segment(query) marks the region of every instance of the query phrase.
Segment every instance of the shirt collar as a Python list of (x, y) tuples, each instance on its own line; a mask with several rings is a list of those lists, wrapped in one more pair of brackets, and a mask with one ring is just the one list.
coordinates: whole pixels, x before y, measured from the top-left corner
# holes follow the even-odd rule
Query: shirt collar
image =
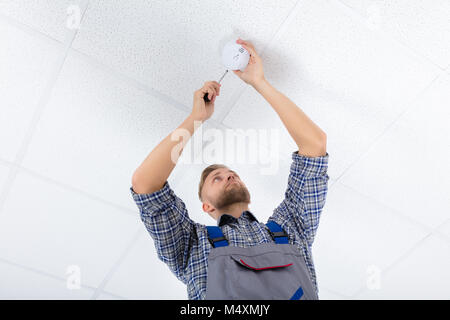
[[(218, 226), (220, 227), (221, 226), (229, 223), (233, 221), (237, 221), (238, 219), (228, 214), (222, 214), (218, 220), (217, 225)], [(241, 217), (239, 218), (248, 219), (252, 221), (258, 221), (256, 218), (250, 211), (246, 210), (241, 214)]]

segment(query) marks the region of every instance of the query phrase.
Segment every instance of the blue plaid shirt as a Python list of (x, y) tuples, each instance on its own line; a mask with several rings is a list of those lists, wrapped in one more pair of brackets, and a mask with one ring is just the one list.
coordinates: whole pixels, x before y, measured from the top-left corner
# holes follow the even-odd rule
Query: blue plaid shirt
[[(187, 292), (189, 300), (204, 300), (206, 295), (208, 255), (212, 247), (208, 239), (206, 226), (190, 219), (184, 202), (177, 196), (166, 181), (161, 189), (150, 194), (136, 194), (131, 186), (130, 191), (140, 211), (140, 217), (153, 240), (158, 254), (158, 258), (166, 264), (174, 275), (187, 286)], [(317, 157), (307, 157), (299, 154), (296, 150), (292, 155), (292, 162), (284, 199), (274, 210), (268, 221), (274, 221), (280, 225), (288, 235), (289, 243), (297, 246), (305, 260), (316, 291), (318, 293), (316, 277), (312, 256), (311, 249), (319, 222), (320, 215), (324, 206), (327, 194), (329, 177), (327, 173), (329, 155)], [(273, 241), (264, 223), (259, 222), (250, 211), (244, 211), (242, 215), (237, 219), (227, 214), (223, 214), (217, 223), (231, 246), (249, 247)]]

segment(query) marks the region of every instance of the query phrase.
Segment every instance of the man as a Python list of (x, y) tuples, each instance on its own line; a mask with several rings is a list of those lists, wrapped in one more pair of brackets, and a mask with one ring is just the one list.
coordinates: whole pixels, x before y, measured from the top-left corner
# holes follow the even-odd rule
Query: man
[[(292, 152), (292, 162), (285, 198), (273, 212), (266, 225), (260, 223), (249, 209), (250, 195), (245, 185), (237, 173), (223, 165), (211, 165), (204, 170), (201, 176), (198, 193), (204, 211), (217, 221), (217, 227), (208, 227), (190, 220), (185, 204), (171, 189), (167, 180), (178, 159), (172, 159), (172, 150), (181, 144), (179, 157), (187, 140), (171, 140), (171, 133), (152, 151), (134, 173), (130, 190), (140, 212), (142, 220), (154, 241), (159, 259), (168, 265), (173, 274), (187, 286), (188, 299), (318, 299), (317, 282), (311, 252), (312, 245), (326, 197), (329, 177), (327, 173), (329, 155), (326, 150), (326, 134), (303, 113), (295, 104), (269, 84), (264, 76), (262, 60), (251, 43), (240, 39), (236, 41), (250, 53), (250, 62), (244, 71), (232, 71), (240, 78), (255, 89), (267, 100), (277, 113), (298, 147), (298, 151)], [(205, 121), (213, 115), (215, 98), (220, 95), (220, 83), (207, 81), (204, 86), (195, 92), (192, 114), (176, 129), (187, 129), (192, 136), (194, 132), (194, 121)], [(205, 104), (203, 97), (207, 92), (211, 101)]]

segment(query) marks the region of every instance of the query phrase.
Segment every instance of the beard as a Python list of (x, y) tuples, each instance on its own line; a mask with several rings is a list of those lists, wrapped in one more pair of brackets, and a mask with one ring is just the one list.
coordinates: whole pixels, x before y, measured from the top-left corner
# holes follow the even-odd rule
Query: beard
[(216, 208), (221, 211), (225, 209), (231, 205), (235, 203), (243, 202), (248, 204), (250, 201), (250, 194), (247, 188), (239, 183), (234, 183), (227, 185), (221, 194), (218, 198), (215, 205)]

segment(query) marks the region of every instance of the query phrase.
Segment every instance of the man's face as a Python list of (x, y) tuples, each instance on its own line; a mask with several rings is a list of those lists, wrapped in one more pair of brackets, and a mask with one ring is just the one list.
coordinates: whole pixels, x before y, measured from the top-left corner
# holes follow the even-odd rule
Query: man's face
[(236, 202), (241, 202), (250, 203), (250, 195), (244, 183), (240, 179), (239, 175), (235, 172), (227, 168), (218, 168), (210, 173), (206, 179), (203, 188), (204, 193), (211, 204), (219, 211)]

